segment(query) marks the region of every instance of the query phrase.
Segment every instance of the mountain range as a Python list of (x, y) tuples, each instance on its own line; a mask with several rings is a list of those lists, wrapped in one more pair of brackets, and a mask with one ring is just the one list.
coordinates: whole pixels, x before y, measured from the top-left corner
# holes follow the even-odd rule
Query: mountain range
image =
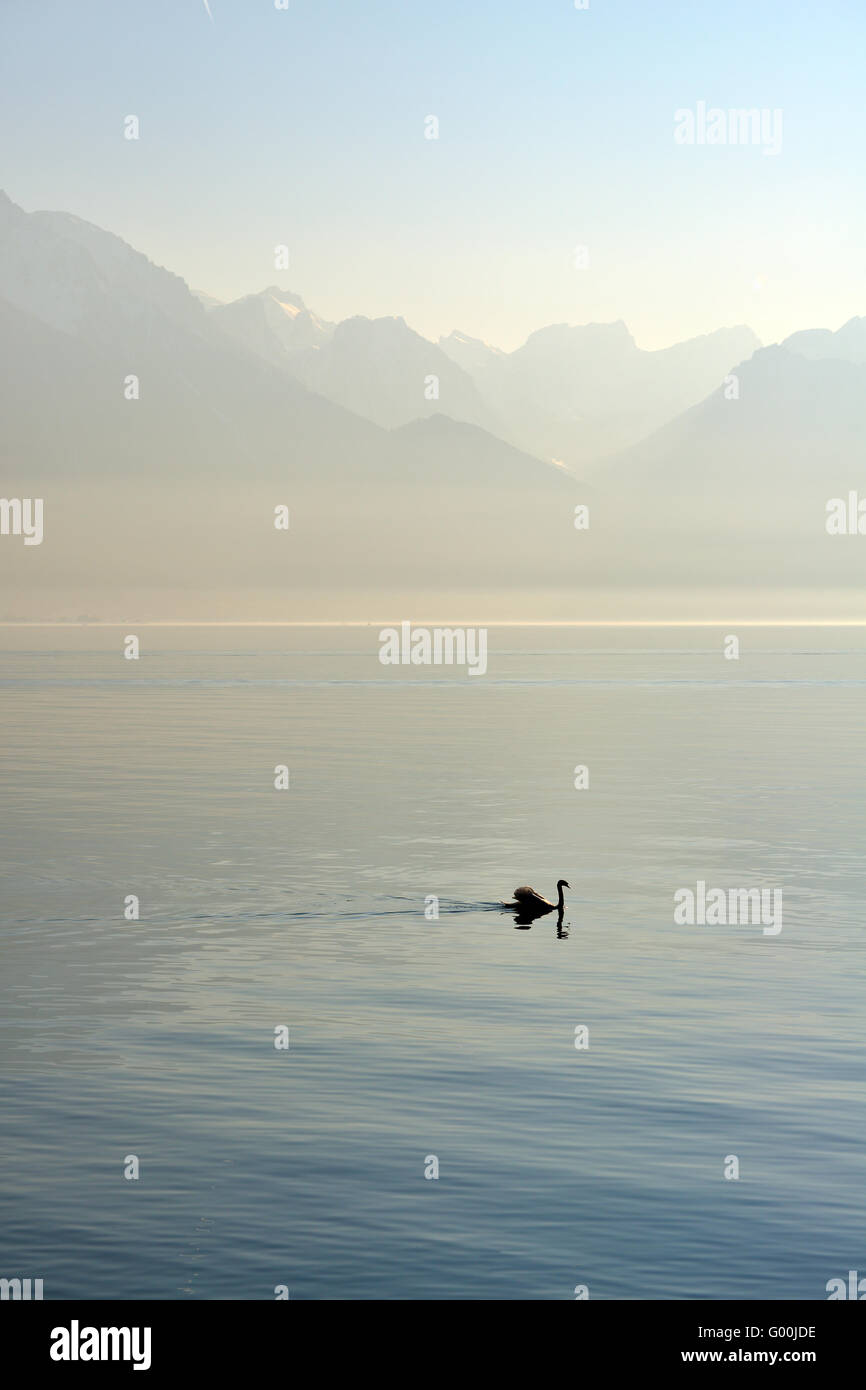
[[(69, 616), (70, 602), (106, 615), (302, 618), (314, 612), (369, 614), (373, 602), (407, 614), (418, 601), (471, 593), (478, 609), (493, 596), (556, 592), (582, 606), (594, 586), (685, 584), (862, 585), (857, 540), (826, 535), (825, 501), (858, 487), (866, 411), (866, 319), (853, 319), (837, 332), (808, 330), (764, 348), (747, 327), (728, 328), (655, 352), (639, 350), (623, 323), (543, 327), (511, 354), (457, 332), (430, 343), (399, 317), (328, 322), (292, 291), (274, 286), (226, 305), (199, 293), (112, 234), (65, 212), (25, 212), (0, 193), (0, 344), (3, 348), (4, 496), (45, 498), (45, 542), (38, 548), (0, 537), (1, 617)], [(290, 507), (289, 531), (274, 529), (274, 508)], [(589, 507), (590, 529), (575, 529), (575, 508)]]

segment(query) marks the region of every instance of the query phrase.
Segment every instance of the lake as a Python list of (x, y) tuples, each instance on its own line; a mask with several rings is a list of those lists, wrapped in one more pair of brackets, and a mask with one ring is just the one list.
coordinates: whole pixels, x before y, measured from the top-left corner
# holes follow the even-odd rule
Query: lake
[[(740, 659), (725, 659), (725, 627), (489, 627), (487, 672), (381, 665), (377, 627), (5, 628), (0, 631), (4, 878), (0, 999), (0, 1276), (43, 1278), (46, 1299), (271, 1299), (282, 1284), (294, 1299), (571, 1300), (582, 1285), (593, 1299), (824, 1299), (827, 1280), (865, 1267), (863, 1040), (866, 629), (739, 627)], [(783, 928), (675, 923), (674, 893), (699, 883), (722, 888), (782, 890)], [(522, 883), (554, 898), (557, 878), (569, 880), (562, 930), (550, 915), (524, 929), (496, 905)], [(140, 636), (140, 660), (122, 658), (124, 634)], [(288, 790), (275, 789), (276, 767), (288, 768)]]

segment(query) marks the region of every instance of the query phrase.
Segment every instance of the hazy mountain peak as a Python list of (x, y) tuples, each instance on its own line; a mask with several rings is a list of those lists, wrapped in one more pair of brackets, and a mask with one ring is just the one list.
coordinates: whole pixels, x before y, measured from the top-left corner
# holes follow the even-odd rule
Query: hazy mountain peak
[(464, 348), (481, 349), (488, 353), (501, 357), (505, 355), (502, 350), (482, 339), (474, 337), (457, 330), (453, 330), (449, 335), (440, 337), (439, 344), (445, 350), (450, 346)]
[(449, 358), (479, 382), (483, 382), (484, 376), (506, 360), (506, 353), (482, 340), (455, 330), (439, 339), (439, 347)]
[(828, 358), (861, 364), (866, 362), (866, 318), (855, 316), (849, 320), (836, 331), (821, 328), (796, 332), (783, 341), (782, 346), (800, 356), (814, 360)]
[(217, 307), (225, 302), (203, 290), (191, 288), (191, 293), (208, 309)]
[(56, 328), (109, 340), (158, 313), (198, 332), (206, 321), (205, 310), (180, 277), (156, 265), (118, 236), (67, 212), (40, 211), (28, 214), (5, 196), (0, 206), (0, 297)]
[(259, 293), (262, 297), (267, 296), (275, 300), (280, 304), (289, 305), (299, 310), (306, 310), (307, 307), (302, 297), (298, 294), (275, 285), (271, 285)]
[(568, 370), (575, 361), (622, 359), (638, 352), (634, 339), (623, 321), (617, 321), (609, 324), (592, 323), (581, 325), (562, 323), (548, 325), (532, 332), (523, 345), (510, 355), (510, 362), (528, 361), (545, 362), (555, 359), (562, 367), (568, 364)]
[(6, 221), (11, 218), (20, 219), (24, 219), (27, 215), (22, 208), (14, 202), (4, 190), (0, 188), (0, 213)]
[(761, 341), (750, 327), (745, 324), (737, 324), (720, 327), (703, 334), (699, 334), (663, 349), (656, 349), (656, 351), (670, 352), (675, 349), (686, 348), (701, 344), (730, 340), (751, 345), (754, 351), (762, 346)]
[(277, 365), (290, 365), (305, 353), (319, 348), (333, 333), (333, 325), (317, 317), (306, 305), (302, 297), (295, 292), (271, 285), (265, 289), (212, 309), (213, 317), (220, 326), (257, 355)]
[(446, 434), (473, 431), (480, 428), (474, 425), (455, 420), (441, 411), (435, 411), (424, 417), (417, 417), (400, 426), (394, 427), (393, 433), (402, 434)]
[(367, 336), (371, 335), (399, 337), (405, 333), (421, 340), (421, 335), (409, 327), (402, 316), (392, 315), (372, 318), (364, 315), (353, 315), (337, 324), (337, 330), (342, 336), (356, 335)]
[(358, 314), (339, 323), (322, 351), (291, 365), (308, 387), (389, 429), (438, 411), (453, 418), (472, 421), (496, 432), (496, 421), (485, 407), (472, 377), (438, 347), (411, 328), (400, 315), (372, 319)]
[(268, 300), (272, 301), (282, 306), (287, 306), (299, 312), (310, 312), (301, 296), (295, 292), (281, 288), (275, 285), (271, 285), (263, 289), (243, 296), (236, 300), (228, 301), (228, 305), (252, 304)]

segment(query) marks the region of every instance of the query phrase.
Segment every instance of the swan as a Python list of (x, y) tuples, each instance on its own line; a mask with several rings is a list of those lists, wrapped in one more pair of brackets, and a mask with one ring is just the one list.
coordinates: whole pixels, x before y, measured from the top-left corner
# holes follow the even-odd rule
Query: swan
[(551, 902), (530, 887), (526, 886), (519, 887), (513, 890), (513, 902), (502, 903), (504, 907), (526, 913), (537, 915), (556, 910), (562, 913), (564, 909), (564, 900), (563, 887), (571, 887), (567, 880), (557, 880), (558, 899), (556, 903)]

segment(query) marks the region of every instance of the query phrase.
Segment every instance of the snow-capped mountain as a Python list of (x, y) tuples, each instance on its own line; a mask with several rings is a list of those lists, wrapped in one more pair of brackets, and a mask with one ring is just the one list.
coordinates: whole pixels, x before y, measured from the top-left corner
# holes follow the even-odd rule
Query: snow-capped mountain
[(0, 297), (56, 328), (83, 335), (94, 341), (111, 341), (124, 331), (143, 332), (157, 319), (198, 335), (210, 333), (207, 311), (180, 277), (156, 265), (120, 238), (68, 213), (41, 211), (27, 214), (0, 191)]
[[(175, 612), (191, 597), (208, 614), (228, 603), (233, 616), (304, 615), (305, 594), (338, 591), (363, 612), (371, 585), (402, 595), (443, 592), (459, 585), (485, 589), (569, 574), (574, 555), (570, 521), (579, 493), (573, 478), (473, 427), (442, 419), (391, 432), (309, 388), (285, 364), (245, 345), (219, 309), (208, 311), (183, 283), (110, 235), (62, 214), (27, 214), (7, 202), (0, 205), (0, 402), (5, 496), (44, 497), (46, 538), (37, 551), (11, 543), (0, 546), (4, 616), (33, 618), (93, 610), (92, 593), (102, 594), (101, 616), (164, 612), (167, 592)], [(271, 324), (327, 336), (322, 346), (298, 346), (300, 357), (336, 348), (330, 369), (350, 400), (378, 386), (376, 362), (388, 363), (405, 347), (402, 381), (408, 399), (424, 393), (421, 368), (436, 369), (439, 350), (400, 324), (353, 322), (332, 331), (281, 290), (258, 304)], [(456, 400), (463, 384), (461, 372), (443, 357), (442, 379)], [(289, 507), (291, 528), (284, 534), (273, 525), (276, 506)], [(384, 400), (398, 387), (382, 368)]]
[(292, 369), (298, 355), (327, 342), (334, 332), (334, 325), (321, 319), (311, 312), (297, 294), (272, 286), (260, 292), (229, 303), (216, 306), (212, 311), (214, 321), (251, 351), (271, 362)]

